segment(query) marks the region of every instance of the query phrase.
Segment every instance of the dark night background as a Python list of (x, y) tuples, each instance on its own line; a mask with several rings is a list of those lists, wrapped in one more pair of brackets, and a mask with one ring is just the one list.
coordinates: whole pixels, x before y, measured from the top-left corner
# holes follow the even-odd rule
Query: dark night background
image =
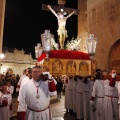
[[(43, 11), (42, 8), (42, 4), (58, 5), (58, 0), (6, 0), (6, 6), (5, 17), (4, 26), (3, 45), (5, 47), (12, 48), (16, 48), (19, 50), (24, 49), (25, 53), (27, 54), (31, 53), (33, 58), (35, 58), (34, 52), (34, 48), (36, 44), (41, 42), (41, 38), (40, 37), (42, 33), (44, 33), (45, 28), (50, 30), (52, 34), (54, 34), (56, 42), (58, 43), (58, 39), (57, 32), (58, 25), (57, 18), (49, 11)], [(66, 28), (68, 32), (68, 36), (67, 40), (71, 40), (73, 36), (76, 37), (77, 37), (77, 15), (74, 15), (67, 19)], [(66, 2), (65, 6), (69, 8), (73, 8), (77, 9), (78, 4), (77, 1), (78, 0), (66, 0)]]

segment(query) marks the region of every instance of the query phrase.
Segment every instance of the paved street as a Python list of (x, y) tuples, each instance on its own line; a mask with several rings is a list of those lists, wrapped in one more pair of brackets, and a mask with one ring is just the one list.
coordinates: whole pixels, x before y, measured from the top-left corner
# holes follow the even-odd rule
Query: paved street
[[(52, 120), (75, 120), (73, 116), (72, 118), (68, 113), (65, 113), (66, 109), (65, 111), (64, 104), (64, 96), (63, 94), (61, 99), (57, 99), (57, 96), (51, 97), (51, 107), (50, 105), (51, 109), (53, 118)], [(17, 120), (16, 117), (16, 99), (13, 99), (13, 116), (11, 120)]]

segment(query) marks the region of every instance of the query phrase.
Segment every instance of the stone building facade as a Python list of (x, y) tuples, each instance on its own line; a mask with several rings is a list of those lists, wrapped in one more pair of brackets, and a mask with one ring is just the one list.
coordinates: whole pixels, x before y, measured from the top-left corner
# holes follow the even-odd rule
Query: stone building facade
[[(98, 38), (97, 48), (96, 50), (96, 54), (94, 58), (97, 62), (97, 67), (103, 69), (107, 69), (107, 70), (111, 68), (116, 68), (120, 74), (120, 59), (119, 55), (120, 47), (120, 0), (78, 0), (79, 4), (78, 5), (80, 11), (81, 11), (79, 16), (78, 19), (78, 35), (83, 36), (85, 33), (88, 38), (89, 33), (90, 34), (94, 34), (96, 38)], [(85, 48), (86, 48), (85, 44), (84, 43), (86, 42), (83, 42), (84, 49)], [(87, 41), (84, 39), (83, 39), (83, 41)], [(85, 51), (83, 48), (82, 50)]]
[(29, 67), (32, 67), (36, 65), (37, 60), (32, 59), (32, 58), (31, 54), (24, 54), (26, 53), (22, 50), (18, 50), (16, 49), (12, 52), (4, 52), (5, 58), (1, 60), (1, 72), (2, 74), (6, 74), (8, 72), (10, 74), (16, 74), (14, 75), (18, 74), (21, 75), (23, 74), (23, 70)]

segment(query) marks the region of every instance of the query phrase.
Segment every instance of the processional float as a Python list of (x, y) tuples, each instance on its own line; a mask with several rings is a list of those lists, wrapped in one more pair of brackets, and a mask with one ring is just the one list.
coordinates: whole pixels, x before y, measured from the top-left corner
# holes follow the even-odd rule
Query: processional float
[[(91, 34), (90, 33), (90, 38), (87, 38), (86, 41), (88, 50), (88, 54), (86, 53), (74, 50), (68, 50), (62, 49), (54, 50), (52, 49), (53, 45), (52, 46), (52, 41), (54, 37), (55, 36), (50, 33), (50, 30), (45, 30), (45, 34), (44, 32), (41, 36), (42, 44), (42, 49), (40, 45), (41, 44), (37, 44), (37, 46), (35, 48), (36, 56), (38, 59), (38, 65), (42, 67), (43, 71), (49, 71), (50, 73), (51, 74), (55, 76), (62, 75), (68, 75), (66, 76), (75, 75), (86, 76), (93, 75), (91, 76), (95, 75), (96, 67), (96, 61), (92, 59), (95, 54), (96, 47), (97, 41), (97, 39), (93, 37), (95, 36)], [(40, 56), (40, 54), (43, 49), (43, 52)]]
[[(42, 67), (43, 71), (49, 71), (50, 73), (51, 74), (55, 76), (62, 75), (79, 75), (84, 76), (93, 75), (91, 76), (95, 75), (96, 67), (96, 61), (92, 59), (95, 54), (96, 47), (97, 41), (97, 39), (93, 37), (95, 36), (92, 34), (90, 34), (90, 37), (86, 39), (86, 42), (88, 50), (88, 54), (74, 49), (71, 50), (59, 49), (58, 46), (56, 50), (53, 50), (53, 42), (55, 46), (55, 41), (53, 41), (54, 37), (55, 36), (50, 33), (50, 30), (45, 30), (45, 34), (44, 32), (41, 36), (42, 46), (41, 48), (41, 44), (38, 44), (35, 48), (36, 58), (38, 58), (38, 64)], [(71, 13), (74, 9), (76, 11), (75, 14), (77, 15), (79, 14), (79, 10), (75, 9), (69, 8), (64, 7), (66, 0), (58, 0), (58, 2), (59, 6), (51, 6), (56, 12), (60, 11), (64, 12), (63, 11), (67, 13)], [(45, 10), (49, 10), (48, 7), (49, 6), (45, 4), (44, 3), (42, 7), (44, 11)], [(43, 50), (43, 52), (41, 55), (41, 51)], [(73, 43), (72, 46), (74, 45)]]

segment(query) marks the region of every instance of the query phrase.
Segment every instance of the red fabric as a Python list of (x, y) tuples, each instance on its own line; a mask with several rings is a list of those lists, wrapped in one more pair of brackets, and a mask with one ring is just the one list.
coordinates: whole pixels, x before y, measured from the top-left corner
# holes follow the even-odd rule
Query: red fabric
[(49, 58), (55, 58), (68, 59), (77, 59), (86, 60), (90, 60), (90, 58), (88, 54), (83, 52), (76, 51), (62, 50), (52, 50), (49, 55)]
[(20, 85), (17, 85), (17, 88), (20, 88)]
[(9, 105), (9, 110), (12, 111), (12, 102), (10, 106)]
[(17, 120), (25, 120), (26, 112), (22, 112), (21, 110), (21, 112), (17, 112)]
[(115, 79), (110, 79), (109, 86), (114, 87), (115, 87)]
[(55, 81), (50, 81), (52, 82), (48, 82), (49, 87), (49, 91), (52, 92), (56, 91), (56, 86), (54, 82)]
[(8, 101), (6, 100), (2, 100), (2, 106), (7, 106), (8, 105)]
[(38, 58), (38, 62), (40, 62), (42, 60), (46, 57), (46, 53), (44, 53)]
[[(76, 51), (62, 50), (52, 50), (49, 55), (49, 58), (55, 58), (68, 59), (77, 59), (86, 60), (90, 60), (90, 58), (88, 54), (83, 52)], [(44, 53), (38, 58), (38, 62), (42, 60), (46, 57), (46, 53)]]
[(95, 97), (92, 96), (90, 99), (90, 100), (94, 101)]

